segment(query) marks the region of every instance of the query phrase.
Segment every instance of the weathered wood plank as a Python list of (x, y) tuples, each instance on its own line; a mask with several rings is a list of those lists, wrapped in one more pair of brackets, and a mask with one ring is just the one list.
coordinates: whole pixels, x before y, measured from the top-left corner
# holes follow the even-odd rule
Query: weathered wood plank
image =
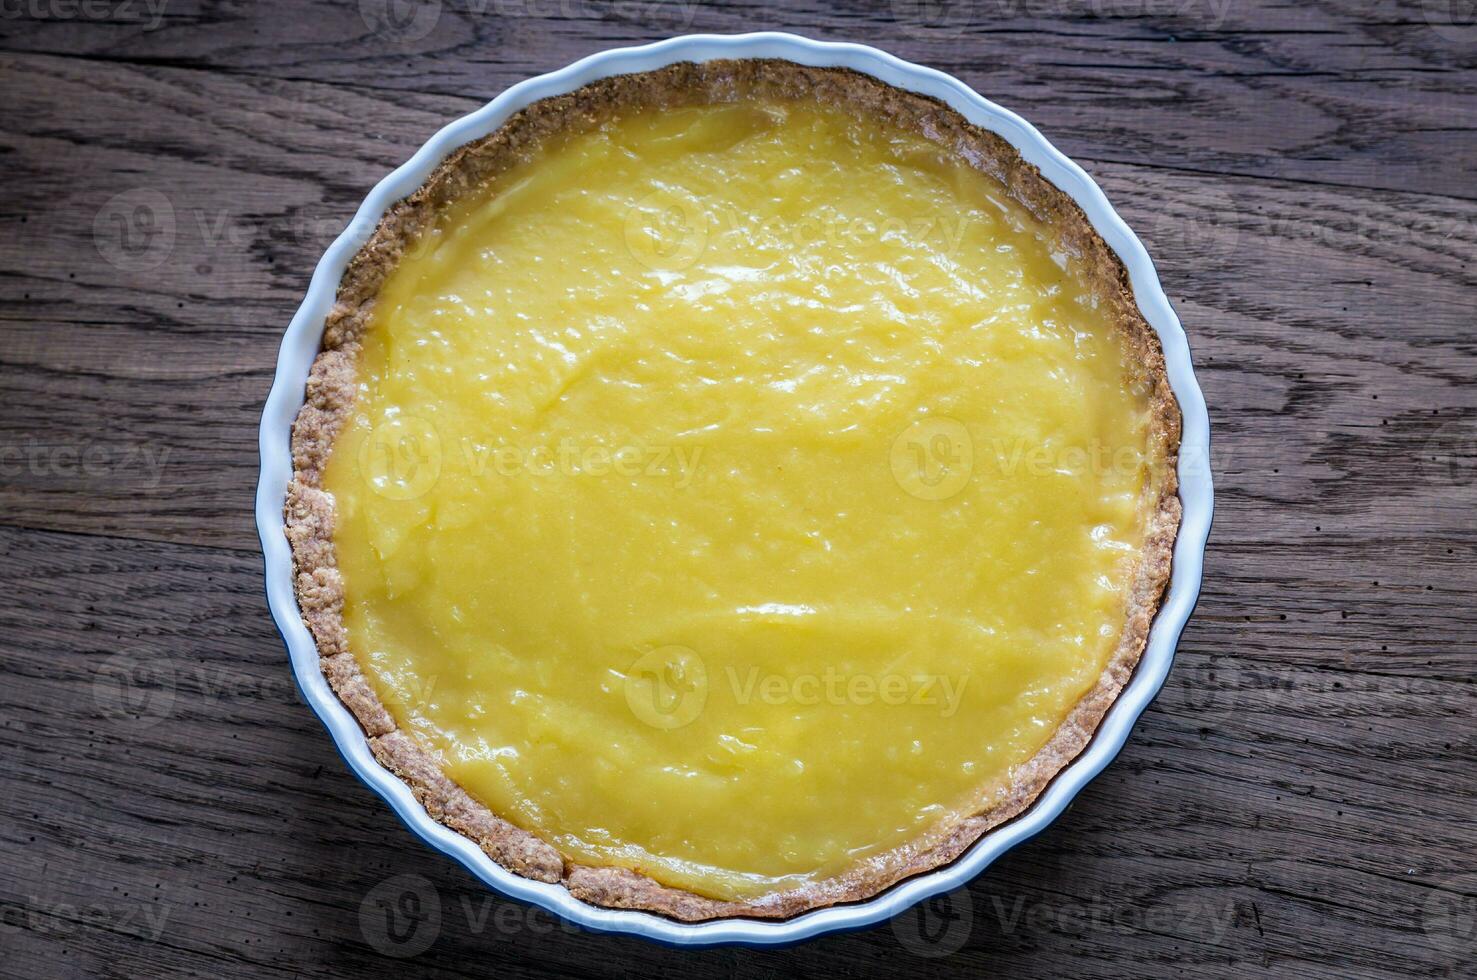
[(1477, 134), (1477, 92), (1470, 70), (1477, 59), (1477, 25), (1446, 0), (1371, 0), (1323, 4), (1213, 0), (857, 0), (840, 4), (803, 0), (774, 11), (761, 5), (683, 0), (366, 0), (362, 3), (267, 0), (237, 7), (190, 0), (91, 1), (102, 16), (56, 11), (70, 0), (46, 0), (5, 24), (0, 49), (73, 55), (460, 96), (485, 100), (520, 79), (556, 68), (594, 51), (689, 32), (735, 33), (762, 28), (786, 28), (818, 38), (867, 42), (952, 73), (1038, 124), (1069, 153), (1099, 160), (1477, 197), (1470, 161)]
[[(445, 119), (469, 107), (465, 100), (381, 92), (349, 94), (335, 87), (7, 55), (4, 81), (23, 93), (5, 117), (15, 204), (0, 220), (15, 248), (0, 254), (0, 382), (11, 408), (0, 422), (0, 499), (12, 524), (253, 547), (255, 536), (246, 513), (255, 468), (253, 431), (281, 336), (321, 251), (349, 218), (363, 193)], [(1091, 169), (1149, 246), (1190, 333), (1215, 421), (1217, 478), (1222, 500), (1278, 501), (1277, 513), (1259, 516), (1255, 536), (1315, 540), (1314, 526), (1362, 528), (1372, 509), (1405, 498), (1386, 521), (1464, 520), (1460, 509), (1442, 516), (1450, 481), (1432, 485), (1409, 457), (1470, 447), (1477, 432), (1477, 356), (1469, 327), (1477, 205), (1451, 198), (1309, 186), (1099, 163)], [(172, 215), (174, 235), (162, 244), (127, 252), (126, 243), (166, 224)], [(354, 150), (371, 118), (384, 138)], [(85, 101), (96, 113), (72, 122), (64, 110)], [(206, 126), (182, 126), (192, 112), (208, 113)], [(1470, 488), (1471, 465), (1459, 462), (1458, 482)], [(1337, 480), (1341, 491), (1331, 502), (1324, 491)]]
[[(1472, 724), (1477, 653), (1477, 340), (1472, 327), (1477, 30), (1443, 0), (1341, 4), (875, 2), (839, 6), (445, 0), (436, 18), (384, 26), (385, 2), (222, 5), (170, 0), (152, 32), (145, 0), (0, 0), (0, 401), (0, 669), (0, 974), (20, 976), (301, 976), (499, 973), (515, 976), (957, 973), (986, 976), (1313, 977), (1471, 976), (1477, 740)], [(1149, 246), (1188, 331), (1213, 418), (1218, 506), (1203, 595), (1166, 688), (1118, 759), (1049, 831), (1004, 859), (962, 896), (878, 928), (779, 951), (674, 952), (638, 942), (580, 934), (492, 895), (417, 842), (346, 770), (294, 688), (262, 601), (251, 510), (256, 424), (280, 337), (318, 257), (372, 185), (440, 126), (516, 80), (600, 48), (693, 29), (742, 30), (766, 25), (870, 42), (956, 73), (1032, 120), (1091, 170)], [(439, 908), (440, 925), (387, 933), (378, 900)]]
[[(8, 682), (0, 696), (3, 836), (9, 853), (0, 875), (6, 974), (52, 976), (65, 948), (73, 975), (182, 975), (189, 969), (268, 977), (390, 972), (410, 953), (416, 970), (452, 977), (470, 961), (519, 977), (550, 968), (580, 977), (717, 968), (748, 976), (801, 968), (831, 973), (932, 966), (896, 950), (951, 953), (950, 967), (976, 975), (1087, 975), (1134, 965), (1135, 976), (1225, 977), (1228, 966), (1274, 965), (1279, 977), (1437, 977), (1457, 964), (1430, 906), (1470, 863), (1474, 774), (1470, 682), (1400, 674), (1400, 660), (1438, 655), (1415, 641), (1375, 669), (1303, 649), (1319, 627), (1299, 619), (1241, 622), (1240, 575), (1215, 574), (1167, 687), (1119, 759), (1050, 831), (1006, 858), (970, 888), (970, 923), (921, 931), (917, 918), (782, 953), (716, 951), (679, 957), (647, 944), (569, 932), (548, 917), (490, 897), (472, 878), (421, 846), (345, 769), (310, 711), (299, 702), (260, 597), (258, 558), (246, 553), (76, 535), (0, 529), (6, 564), (0, 572), (0, 641)], [(361, 905), (403, 891), (440, 904), (440, 927), (398, 944)]]

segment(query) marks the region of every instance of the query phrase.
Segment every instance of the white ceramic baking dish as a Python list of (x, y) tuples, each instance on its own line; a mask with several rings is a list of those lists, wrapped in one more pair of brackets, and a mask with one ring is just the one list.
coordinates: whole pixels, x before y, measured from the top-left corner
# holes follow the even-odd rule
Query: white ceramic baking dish
[[(261, 470), (256, 501), (256, 517), (265, 560), (265, 583), (270, 609), (287, 646), (296, 681), (351, 768), (426, 842), (457, 859), (496, 891), (539, 906), (588, 928), (634, 934), (677, 945), (725, 943), (778, 944), (879, 922), (928, 897), (958, 887), (975, 877), (1005, 850), (1044, 829), (1121, 749), (1132, 726), (1165, 681), (1178, 639), (1197, 599), (1212, 510), (1208, 419), (1183, 330), (1162, 289), (1148, 254), (1090, 177), (1019, 116), (992, 103), (952, 77), (859, 44), (818, 42), (780, 32), (731, 36), (694, 35), (596, 54), (555, 72), (516, 84), (481, 109), (449, 124), (371, 191), (347, 230), (328, 249), (317, 266), (302, 305), (286, 331), (260, 429)], [(952, 864), (906, 881), (869, 900), (810, 912), (787, 921), (722, 920), (687, 925), (645, 912), (605, 909), (580, 902), (562, 887), (517, 877), (491, 860), (473, 842), (431, 820), (404, 783), (377, 764), (356, 721), (334, 695), (319, 669), (316, 647), (300, 615), (292, 587), (290, 551), (284, 534), (283, 505), (291, 472), (290, 431), (343, 269), (390, 205), (418, 189), (438, 163), (463, 144), (491, 133), (515, 112), (542, 98), (567, 93), (601, 77), (658, 68), (676, 62), (748, 57), (785, 59), (810, 66), (843, 66), (946, 102), (972, 122), (1003, 136), (1052, 183), (1073, 197), (1128, 269), (1137, 302), (1162, 341), (1170, 381), (1184, 416), (1179, 468), (1183, 521), (1175, 548), (1172, 581), (1135, 674), (1080, 757), (1062, 772), (1026, 813), (992, 831)]]

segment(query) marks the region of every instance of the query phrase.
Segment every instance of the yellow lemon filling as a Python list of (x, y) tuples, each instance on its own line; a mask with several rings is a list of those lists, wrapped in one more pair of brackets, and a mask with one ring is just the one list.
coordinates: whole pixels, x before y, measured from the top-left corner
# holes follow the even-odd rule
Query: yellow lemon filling
[(324, 478), (338, 510), (335, 538), (350, 646), (399, 725), (443, 758), (448, 775), (489, 808), (583, 864), (624, 866), (711, 898), (743, 898), (835, 876), (991, 803), (1098, 679), (1120, 636), (1153, 483), (1147, 398), (1110, 316), (1054, 234), (988, 178), (917, 135), (814, 104), (749, 102), (660, 112), (636, 110), (559, 141), (456, 205), (391, 274), (378, 298), (358, 366), (357, 400)]

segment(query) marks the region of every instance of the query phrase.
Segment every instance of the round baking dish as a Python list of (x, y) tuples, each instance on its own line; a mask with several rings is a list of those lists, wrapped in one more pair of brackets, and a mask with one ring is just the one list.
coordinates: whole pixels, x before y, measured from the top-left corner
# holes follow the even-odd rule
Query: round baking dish
[[(694, 35), (596, 54), (560, 70), (516, 84), (481, 109), (448, 125), (373, 189), (351, 223), (320, 260), (302, 304), (285, 333), (260, 429), (261, 467), (255, 514), (263, 549), (268, 605), (286, 644), (297, 683), (353, 771), (386, 800), (405, 823), (431, 845), (457, 859), (490, 887), (593, 929), (629, 933), (677, 945), (788, 943), (832, 931), (863, 927), (893, 916), (919, 901), (967, 883), (1008, 848), (1041, 831), (1120, 750), (1137, 718), (1162, 686), (1173, 659), (1175, 645), (1197, 599), (1212, 509), (1208, 414), (1193, 372), (1185, 334), (1161, 287), (1148, 254), (1090, 177), (1021, 118), (985, 99), (954, 78), (863, 45), (819, 42), (779, 32), (730, 36)], [(561, 886), (518, 877), (491, 860), (474, 842), (432, 820), (402, 781), (376, 763), (358, 723), (330, 689), (318, 665), (318, 651), (302, 619), (292, 586), (292, 560), (284, 530), (284, 500), (293, 469), (289, 435), (336, 290), (347, 264), (391, 205), (415, 191), (442, 160), (462, 145), (491, 133), (515, 112), (542, 98), (564, 94), (602, 77), (722, 58), (774, 58), (812, 66), (846, 67), (945, 102), (972, 122), (1005, 138), (1050, 181), (1073, 198), (1128, 270), (1137, 304), (1162, 343), (1170, 382), (1183, 414), (1178, 476), (1184, 514), (1175, 547), (1172, 579), (1136, 671), (1082, 754), (1059, 774), (1028, 811), (988, 833), (954, 863), (903, 882), (864, 902), (823, 908), (783, 921), (727, 919), (687, 924), (646, 912), (601, 908), (581, 902)]]

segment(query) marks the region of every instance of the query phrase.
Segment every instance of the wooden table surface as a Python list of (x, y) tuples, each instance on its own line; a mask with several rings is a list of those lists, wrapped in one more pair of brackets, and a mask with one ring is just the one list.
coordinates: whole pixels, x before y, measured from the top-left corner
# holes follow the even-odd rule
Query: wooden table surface
[[(0, 0), (0, 653), (0, 976), (151, 977), (832, 975), (951, 972), (974, 977), (1472, 977), (1477, 886), (1477, 613), (1477, 269), (1477, 11), (1470, 0), (975, 0), (803, 0), (780, 7), (737, 0), (317, 0)], [(517, 81), (600, 49), (680, 33), (765, 28), (871, 43), (948, 72), (1030, 119), (1093, 175), (1147, 243), (1187, 330), (1212, 416), (1217, 507), (1202, 595), (1166, 687), (1120, 756), (1047, 832), (1009, 854), (963, 892), (874, 928), (781, 950), (680, 951), (578, 931), (485, 891), (469, 874), (419, 843), (342, 764), (322, 726), (298, 699), (264, 601), (252, 506), (258, 419), (281, 336), (319, 256), (373, 184), (440, 127)]]

